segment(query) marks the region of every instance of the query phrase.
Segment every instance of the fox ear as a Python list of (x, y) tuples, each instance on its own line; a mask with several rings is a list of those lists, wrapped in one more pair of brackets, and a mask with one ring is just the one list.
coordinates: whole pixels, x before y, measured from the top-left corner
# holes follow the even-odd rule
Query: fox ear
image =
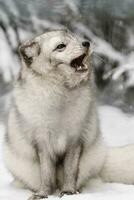
[(34, 57), (37, 57), (40, 53), (40, 47), (38, 43), (34, 41), (30, 41), (26, 42), (27, 43), (21, 45), (19, 48), (19, 52), (21, 56), (21, 57), (28, 66), (30, 66), (32, 64)]

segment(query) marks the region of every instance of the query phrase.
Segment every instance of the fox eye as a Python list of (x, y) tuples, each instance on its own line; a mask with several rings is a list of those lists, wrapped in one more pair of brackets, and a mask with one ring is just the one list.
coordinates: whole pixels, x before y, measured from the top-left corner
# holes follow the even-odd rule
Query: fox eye
[(62, 50), (67, 46), (63, 43), (61, 44), (59, 44), (56, 48), (56, 50)]

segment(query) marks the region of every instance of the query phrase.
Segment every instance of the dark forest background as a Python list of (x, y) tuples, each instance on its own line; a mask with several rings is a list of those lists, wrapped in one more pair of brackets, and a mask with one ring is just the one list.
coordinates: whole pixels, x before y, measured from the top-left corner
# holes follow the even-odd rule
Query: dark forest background
[(100, 104), (107, 104), (119, 107), (125, 112), (134, 113), (134, 0), (58, 0), (4, 0), (0, 0), (0, 112), (7, 109), (7, 105), (9, 100), (9, 95), (12, 90), (13, 82), (20, 69), (20, 63), (18, 55), (18, 47), (20, 43), (31, 37), (51, 29), (66, 27), (78, 34), (90, 40), (93, 52), (92, 55), (92, 63), (94, 67), (96, 78), (96, 82), (98, 90), (98, 99)]

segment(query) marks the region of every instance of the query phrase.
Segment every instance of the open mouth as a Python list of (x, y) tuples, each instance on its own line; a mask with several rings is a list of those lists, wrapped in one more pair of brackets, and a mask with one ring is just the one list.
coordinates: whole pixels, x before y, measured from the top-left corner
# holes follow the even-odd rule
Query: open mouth
[(87, 54), (82, 54), (82, 55), (72, 60), (70, 66), (71, 64), (71, 67), (75, 68), (76, 72), (84, 72), (88, 70), (87, 66), (83, 64), (83, 61), (86, 55)]

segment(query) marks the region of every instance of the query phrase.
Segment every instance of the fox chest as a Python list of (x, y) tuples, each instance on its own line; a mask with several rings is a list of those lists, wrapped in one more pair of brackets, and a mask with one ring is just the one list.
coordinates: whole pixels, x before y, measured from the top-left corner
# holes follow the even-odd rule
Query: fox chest
[(83, 125), (84, 125), (85, 117), (88, 110), (88, 102), (87, 100), (86, 102), (82, 95), (82, 97), (78, 99), (72, 97), (66, 98), (66, 96), (62, 95), (51, 96), (46, 94), (46, 95), (39, 94), (33, 95), (29, 93), (27, 93), (27, 98), (19, 100), (19, 108), (23, 114), (26, 120), (31, 126), (31, 134), (36, 134), (32, 137), (37, 137), (40, 141), (45, 143), (49, 142), (48, 147), (49, 145), (57, 152), (61, 152), (65, 151), (65, 150), (69, 144), (74, 143), (79, 139)]
[(75, 128), (75, 129), (79, 128), (87, 112), (87, 107), (86, 103), (83, 103), (82, 97), (80, 101), (73, 101), (71, 102), (66, 99), (66, 97), (62, 98), (58, 97), (59, 96), (53, 97), (49, 96), (44, 98), (40, 95), (36, 96), (30, 96), (30, 98), (25, 99), (25, 103), (23, 100), (19, 104), (21, 111), (25, 117), (27, 121), (28, 121), (34, 125), (32, 126), (44, 126), (44, 127), (53, 129), (52, 133), (55, 130), (59, 132), (66, 130), (66, 132), (69, 132)]

